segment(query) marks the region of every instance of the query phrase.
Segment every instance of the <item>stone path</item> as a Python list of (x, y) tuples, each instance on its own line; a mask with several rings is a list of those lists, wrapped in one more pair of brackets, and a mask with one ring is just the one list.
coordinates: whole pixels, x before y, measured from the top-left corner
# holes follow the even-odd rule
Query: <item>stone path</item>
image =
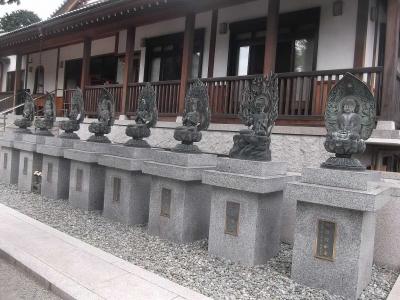
[(1, 255), (22, 266), (42, 282), (53, 292), (63, 298), (90, 299), (154, 299), (178, 300), (187, 299), (200, 300), (209, 298), (174, 283), (76, 239), (22, 214), (6, 206), (0, 204), (0, 249)]
[(3, 259), (0, 259), (0, 299), (5, 300), (56, 300), (61, 299), (50, 292), (36, 282), (21, 270), (20, 270), (15, 266), (8, 262)]

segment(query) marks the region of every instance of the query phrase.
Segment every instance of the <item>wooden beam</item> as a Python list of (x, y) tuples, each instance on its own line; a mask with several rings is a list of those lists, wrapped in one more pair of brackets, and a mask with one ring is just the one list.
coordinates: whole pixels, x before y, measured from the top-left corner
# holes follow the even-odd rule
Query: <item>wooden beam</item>
[(367, 32), (368, 25), (369, 9), (369, 0), (358, 0), (357, 20), (356, 25), (355, 49), (354, 52), (354, 68), (360, 68), (364, 67), (365, 57), (366, 52)]
[(82, 92), (84, 92), (85, 87), (90, 84), (90, 66), (91, 50), (91, 46), (92, 42), (90, 38), (86, 38), (84, 41), (83, 56), (82, 63), (81, 84), (80, 88), (82, 89)]
[(212, 20), (211, 24), (210, 41), (209, 51), (208, 70), (208, 78), (212, 78), (214, 74), (215, 53), (216, 45), (217, 32), (218, 22), (218, 9), (214, 9), (212, 12)]
[(387, 121), (399, 121), (399, 113), (397, 109), (399, 105), (397, 97), (398, 93), (396, 89), (398, 58), (400, 24), (400, 0), (387, 0), (387, 19), (386, 34), (385, 51), (383, 81), (382, 103), (381, 108), (381, 114), (380, 119)]
[(195, 14), (191, 14), (186, 16), (185, 24), (184, 41), (182, 58), (182, 62), (181, 79), (179, 100), (178, 111), (181, 116), (183, 112), (185, 105), (184, 100), (185, 102), (185, 97), (189, 79), (191, 74), (192, 66), (193, 49), (195, 28)]
[(59, 70), (60, 60), (60, 48), (58, 48), (57, 51), (56, 68), (55, 86), (55, 97), (57, 97), (58, 87)]
[(25, 55), (26, 59), (25, 64), (24, 85), (24, 89), (27, 89), (28, 74), (29, 62), (29, 54), (27, 54)]
[(265, 49), (264, 62), (264, 75), (268, 75), (271, 72), (275, 72), (276, 56), (277, 46), (279, 26), (279, 20), (280, 0), (269, 0), (268, 3), (267, 26), (266, 35)]
[(22, 60), (22, 56), (21, 54), (17, 54), (16, 59), (16, 69), (15, 74), (14, 89), (14, 93), (13, 106), (15, 107), (17, 104), (17, 95), (18, 93), (21, 89), (21, 76)]
[(132, 81), (133, 77), (133, 64), (134, 58), (135, 42), (135, 38), (136, 28), (132, 27), (127, 30), (126, 47), (124, 70), (123, 84), (122, 97), (120, 112), (121, 115), (126, 115), (126, 106), (128, 99), (129, 94), (128, 93), (128, 84)]

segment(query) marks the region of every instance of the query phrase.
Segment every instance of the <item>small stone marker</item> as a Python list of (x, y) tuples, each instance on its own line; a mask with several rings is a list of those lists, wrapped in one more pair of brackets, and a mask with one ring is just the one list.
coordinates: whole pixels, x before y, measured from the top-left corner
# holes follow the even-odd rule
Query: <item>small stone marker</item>
[(171, 204), (171, 190), (166, 188), (162, 188), (161, 201), (161, 209), (160, 216), (170, 218)]
[(316, 247), (316, 253), (315, 255), (317, 258), (329, 260), (334, 260), (335, 249), (336, 233), (336, 223), (328, 221), (322, 220), (318, 220), (318, 227)]
[(3, 169), (7, 169), (8, 159), (8, 153), (4, 153), (3, 158)]
[(78, 168), (76, 171), (76, 191), (78, 192), (82, 192), (82, 188), (83, 174), (83, 170)]
[(113, 200), (114, 202), (118, 202), (120, 201), (121, 189), (121, 178), (117, 177), (114, 177), (113, 180)]
[(53, 171), (53, 165), (52, 163), (48, 163), (47, 166), (47, 181), (48, 183), (52, 183)]
[(239, 223), (240, 203), (232, 202), (228, 201), (226, 204), (226, 213), (225, 230), (225, 234), (229, 234), (234, 236), (238, 236)]

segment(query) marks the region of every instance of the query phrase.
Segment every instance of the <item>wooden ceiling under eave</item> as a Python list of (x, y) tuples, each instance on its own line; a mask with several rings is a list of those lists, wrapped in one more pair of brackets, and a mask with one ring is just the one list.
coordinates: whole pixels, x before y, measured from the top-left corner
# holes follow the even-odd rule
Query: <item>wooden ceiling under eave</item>
[[(91, 9), (68, 13), (4, 36), (0, 38), (0, 56), (33, 53), (42, 50), (52, 49), (81, 42), (86, 38), (97, 39), (113, 35), (120, 31), (130, 27), (135, 27), (181, 17), (191, 13), (197, 13), (214, 9), (250, 2), (256, 0), (137, 0), (133, 1), (121, 0), (105, 2), (104, 5)], [(42, 35), (41, 40), (38, 36)]]

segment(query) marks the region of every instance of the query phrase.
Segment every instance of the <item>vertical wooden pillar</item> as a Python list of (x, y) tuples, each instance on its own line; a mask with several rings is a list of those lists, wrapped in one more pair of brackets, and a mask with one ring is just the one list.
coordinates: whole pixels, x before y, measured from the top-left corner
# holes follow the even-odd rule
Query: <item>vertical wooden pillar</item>
[(4, 91), (2, 90), (3, 86), (3, 77), (4, 69), (4, 65), (2, 61), (0, 61), (0, 92)]
[(357, 20), (356, 25), (355, 51), (354, 52), (354, 68), (360, 68), (364, 67), (366, 50), (367, 34), (368, 23), (369, 11), (369, 0), (358, 0)]
[(58, 82), (59, 74), (60, 58), (60, 48), (57, 48), (57, 53), (56, 66), (56, 70), (55, 85), (55, 89), (54, 87), (55, 93), (55, 97), (57, 97), (58, 89)]
[(212, 78), (214, 73), (215, 52), (216, 46), (217, 31), (218, 21), (218, 9), (214, 9), (212, 12), (212, 20), (211, 24), (210, 41), (209, 51), (208, 72), (208, 78)]
[(127, 30), (126, 46), (125, 63), (124, 67), (123, 86), (121, 104), (120, 110), (120, 114), (126, 116), (126, 109), (128, 98), (128, 85), (133, 79), (133, 63), (134, 59), (135, 41), (135, 35), (136, 29), (133, 27)]
[(16, 59), (16, 69), (15, 73), (14, 90), (14, 99), (13, 106), (15, 107), (17, 104), (17, 95), (18, 93), (21, 89), (21, 76), (22, 60), (22, 56), (21, 54), (17, 54)]
[(267, 26), (266, 31), (265, 53), (264, 60), (264, 75), (268, 75), (271, 72), (275, 71), (276, 58), (277, 46), (279, 27), (279, 18), (280, 0), (269, 0), (268, 3)]
[(84, 91), (86, 86), (91, 83), (90, 82), (90, 68), (91, 48), (91, 42), (92, 42), (90, 38), (85, 38), (84, 41), (83, 55), (82, 64), (81, 83), (81, 87), (83, 94), (84, 95), (85, 95)]
[(389, 121), (397, 121), (399, 118), (397, 110), (398, 105), (396, 102), (398, 101), (397, 97), (398, 93), (396, 90), (396, 83), (398, 60), (399, 42), (400, 20), (400, 0), (387, 0), (387, 24), (386, 31), (385, 54), (383, 81), (383, 86), (381, 112), (380, 120)]
[(195, 14), (191, 14), (187, 16), (186, 15), (184, 38), (183, 52), (182, 59), (182, 64), (181, 79), (179, 99), (178, 111), (180, 115), (184, 112), (184, 102), (187, 88), (192, 68), (192, 63), (193, 49), (195, 29)]

